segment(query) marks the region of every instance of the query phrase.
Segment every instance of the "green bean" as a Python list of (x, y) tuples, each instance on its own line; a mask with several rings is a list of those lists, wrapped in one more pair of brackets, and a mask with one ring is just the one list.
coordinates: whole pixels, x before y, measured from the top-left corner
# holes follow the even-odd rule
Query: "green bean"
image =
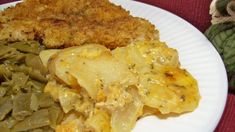
[(28, 94), (20, 94), (16, 95), (13, 99), (13, 108), (12, 115), (15, 119), (20, 120), (22, 120), (27, 116), (31, 115), (33, 111), (30, 106), (31, 104), (31, 98), (32, 94), (30, 93), (26, 93)]
[(39, 100), (37, 96), (35, 95), (37, 94), (32, 93), (31, 96), (31, 101), (30, 106), (31, 110), (36, 111), (39, 109)]
[(12, 75), (11, 71), (10, 71), (8, 66), (3, 64), (1, 65), (0, 66), (0, 77), (1, 79), (5, 79), (11, 77), (11, 73)]
[(53, 132), (55, 128), (62, 120), (64, 116), (64, 112), (56, 102), (52, 98), (49, 94), (43, 92), (45, 86), (47, 82), (46, 76), (48, 71), (43, 65), (38, 55), (40, 51), (44, 49), (38, 42), (34, 41), (12, 42), (0, 41), (0, 104), (0, 131), (8, 132), (13, 131), (43, 132)]
[(63, 113), (62, 109), (58, 106), (56, 105), (51, 106), (48, 110), (49, 110), (49, 114), (50, 122), (51, 122), (50, 126), (55, 129), (56, 128), (56, 124), (57, 125), (61, 122), (63, 117)]
[(37, 71), (33, 71), (29, 73), (29, 76), (33, 79), (43, 83), (46, 83), (48, 81), (46, 77), (45, 77), (41, 74), (39, 74), (41, 73)]
[(21, 72), (16, 72), (12, 74), (12, 80), (15, 86), (16, 86), (16, 85), (20, 87), (24, 87), (26, 84), (29, 78), (30, 77)]
[(9, 45), (9, 46), (17, 49), (18, 50), (22, 52), (28, 53), (39, 54), (42, 49), (43, 48), (41, 48), (39, 43), (35, 41), (26, 41), (24, 42), (17, 42), (10, 44)]
[(2, 45), (0, 45), (0, 58), (1, 60), (4, 59), (11, 57), (16, 53), (17, 53), (15, 48), (10, 47)]
[[(0, 127), (1, 125), (2, 124), (3, 124), (7, 126), (7, 128), (12, 128), (18, 121), (12, 117), (11, 116), (7, 118), (3, 121), (1, 122), (0, 123)], [(1, 130), (1, 129), (0, 128), (0, 130)]]
[(36, 95), (38, 99), (38, 104), (40, 108), (44, 108), (49, 107), (55, 104), (54, 103), (54, 102), (51, 96), (47, 93), (37, 93)]
[(39, 71), (40, 71), (41, 74), (44, 75), (47, 73), (47, 70), (43, 65), (39, 56), (37, 55), (32, 54), (28, 54), (25, 59), (25, 63), (27, 66)]
[(3, 132), (11, 132), (9, 128), (8, 128), (6, 123), (4, 122), (2, 123), (0, 123), (0, 130)]
[(42, 75), (39, 71), (35, 70), (34, 70), (31, 68), (24, 65), (20, 66), (13, 65), (12, 67), (13, 71), (20, 72), (26, 73), (25, 74), (30, 76), (30, 78), (31, 78), (38, 81), (45, 83), (47, 82), (47, 81), (46, 77)]
[(0, 102), (0, 120), (3, 120), (8, 113), (12, 110), (12, 101), (10, 97), (5, 97), (1, 99)]
[(40, 82), (38, 82), (34, 80), (30, 79), (27, 83), (25, 88), (24, 86), (24, 90), (28, 92), (39, 93), (43, 92), (43, 88), (45, 87), (45, 84)]
[(33, 113), (33, 114), (22, 121), (18, 123), (14, 126), (12, 130), (15, 131), (26, 131), (32, 129), (41, 127), (45, 126), (50, 125), (49, 114), (47, 109), (42, 109), (40, 110)]
[(7, 45), (9, 42), (5, 40), (0, 40), (0, 45)]
[(53, 132), (54, 131), (51, 127), (47, 126), (43, 127), (42, 127), (35, 129), (28, 131), (30, 132)]
[(7, 90), (7, 88), (0, 86), (0, 97), (2, 97), (6, 94)]

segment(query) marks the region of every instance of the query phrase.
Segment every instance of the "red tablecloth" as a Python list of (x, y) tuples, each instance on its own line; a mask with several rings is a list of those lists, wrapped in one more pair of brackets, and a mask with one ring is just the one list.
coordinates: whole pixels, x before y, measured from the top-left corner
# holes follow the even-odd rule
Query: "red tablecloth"
[[(211, 0), (136, 0), (143, 2), (154, 5), (161, 8), (165, 9), (179, 16), (180, 16), (192, 24), (196, 27), (201, 31), (204, 32), (210, 25), (210, 15), (208, 14), (209, 10), (209, 6), (211, 2)], [(221, 119), (219, 124), (216, 129), (216, 132), (235, 132), (235, 95), (233, 94), (229, 94), (228, 97), (226, 107), (223, 115)], [(0, 0), (0, 4), (6, 3), (8, 2), (17, 1), (15, 0)]]

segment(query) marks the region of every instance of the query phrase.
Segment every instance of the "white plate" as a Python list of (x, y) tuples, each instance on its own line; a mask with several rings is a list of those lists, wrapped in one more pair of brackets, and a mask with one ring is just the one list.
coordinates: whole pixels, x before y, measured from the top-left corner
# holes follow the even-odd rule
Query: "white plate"
[[(169, 46), (174, 48), (178, 50), (182, 67), (186, 68), (198, 81), (200, 92), (202, 98), (199, 106), (194, 112), (190, 113), (184, 114), (178, 117), (171, 117), (167, 119), (160, 119), (154, 116), (150, 116), (142, 119), (137, 122), (136, 126), (132, 132), (172, 132), (170, 131), (179, 132), (206, 132), (213, 131), (217, 125), (220, 119), (223, 112), (226, 100), (227, 94), (227, 78), (225, 69), (222, 61), (219, 55), (215, 49), (211, 44), (204, 36), (203, 34), (190, 24), (177, 16), (170, 13), (169, 12), (159, 8), (138, 2), (123, 0), (111, 0), (115, 3), (121, 5), (128, 10), (130, 10), (132, 15), (145, 18), (155, 25), (160, 32), (161, 40), (167, 42)], [(11, 4), (0, 5), (0, 10), (11, 5), (13, 5), (16, 3), (9, 3)]]

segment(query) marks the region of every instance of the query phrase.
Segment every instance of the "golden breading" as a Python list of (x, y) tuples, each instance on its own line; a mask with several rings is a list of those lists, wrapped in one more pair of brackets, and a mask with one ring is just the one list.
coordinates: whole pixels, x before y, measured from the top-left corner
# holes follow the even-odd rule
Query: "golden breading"
[(48, 48), (59, 48), (68, 47), (76, 45), (81, 45), (87, 43), (98, 43), (112, 49), (117, 47), (126, 45), (139, 40), (151, 40), (158, 39), (158, 32), (150, 22), (141, 18), (131, 16), (128, 11), (124, 10), (121, 6), (117, 6), (111, 3), (107, 0), (26, 0), (23, 2), (18, 4), (14, 7), (12, 7), (0, 12), (0, 40), (6, 39), (11, 41), (26, 40), (40, 40)]

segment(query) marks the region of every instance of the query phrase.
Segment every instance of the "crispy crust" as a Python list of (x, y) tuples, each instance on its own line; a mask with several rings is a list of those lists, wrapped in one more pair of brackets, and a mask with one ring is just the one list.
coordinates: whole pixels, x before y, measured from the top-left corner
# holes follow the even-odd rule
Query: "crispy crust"
[(24, 40), (40, 40), (48, 48), (59, 48), (68, 47), (76, 45), (81, 45), (87, 43), (97, 43), (102, 44), (111, 49), (115, 48), (119, 46), (123, 46), (139, 40), (149, 40), (158, 39), (158, 32), (152, 24), (146, 20), (136, 17), (131, 16), (128, 11), (124, 10), (121, 6), (117, 6), (111, 3), (107, 0), (25, 0), (24, 2), (0, 12), (0, 40), (6, 39), (11, 41)]

